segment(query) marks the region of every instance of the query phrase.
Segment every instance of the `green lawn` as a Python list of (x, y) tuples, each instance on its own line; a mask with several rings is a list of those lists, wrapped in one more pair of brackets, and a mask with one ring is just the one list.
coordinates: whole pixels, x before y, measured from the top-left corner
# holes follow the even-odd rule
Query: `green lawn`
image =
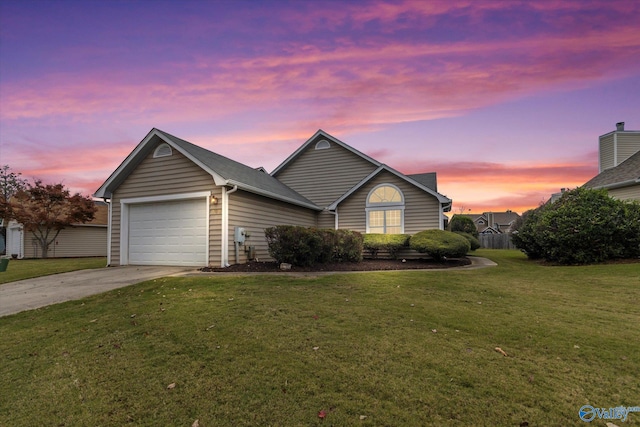
[(106, 257), (93, 257), (91, 258), (59, 258), (10, 260), (6, 272), (0, 272), (0, 284), (47, 275), (85, 269), (101, 268), (106, 266)]
[[(190, 426), (198, 418), (200, 426), (485, 426), (552, 426), (585, 425), (578, 417), (578, 409), (587, 403), (597, 407), (640, 406), (640, 263), (573, 267), (542, 266), (528, 261), (517, 251), (477, 251), (500, 265), (482, 270), (364, 273), (311, 277), (255, 276), (214, 276), (159, 279), (74, 302), (0, 318), (0, 425), (107, 426)], [(630, 413), (626, 422), (607, 420), (621, 426), (640, 426), (640, 413)], [(605, 422), (596, 418), (590, 425), (605, 426)], [(495, 348), (500, 347), (509, 357), (502, 356)]]

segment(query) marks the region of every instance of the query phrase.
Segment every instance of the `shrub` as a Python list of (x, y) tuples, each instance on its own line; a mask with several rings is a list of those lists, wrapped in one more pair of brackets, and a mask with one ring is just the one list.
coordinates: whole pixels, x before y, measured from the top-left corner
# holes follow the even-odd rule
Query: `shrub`
[(479, 240), (473, 235), (469, 233), (462, 232), (456, 231), (455, 233), (460, 235), (468, 240), (470, 244), (470, 250), (473, 251), (480, 248), (481, 245)]
[(308, 266), (312, 265), (318, 261), (318, 257), (322, 250), (323, 242), (321, 237), (307, 228), (299, 226), (282, 225), (265, 229), (265, 235), (268, 245), (270, 255), (279, 263), (287, 263), (299, 266)]
[(476, 225), (470, 217), (465, 215), (454, 215), (449, 225), (449, 229), (453, 232), (457, 232), (468, 233), (477, 238), (479, 233), (478, 233)]
[(623, 256), (626, 258), (633, 258), (640, 257), (640, 203), (636, 201), (625, 204), (625, 219), (619, 230), (624, 239), (626, 236), (626, 243), (624, 246)]
[(517, 233), (512, 236), (514, 244), (532, 258), (539, 258), (562, 264), (586, 264), (604, 261), (609, 259), (640, 255), (640, 227), (638, 223), (640, 211), (636, 204), (631, 204), (609, 197), (606, 191), (580, 188), (565, 192), (556, 203), (549, 203), (527, 213), (522, 224)]
[(357, 262), (362, 259), (363, 241), (361, 233), (349, 230), (341, 230), (308, 228), (297, 226), (283, 225), (265, 229), (265, 236), (268, 244), (269, 254), (279, 263), (288, 263), (298, 266), (308, 266), (320, 263), (335, 261), (339, 262), (344, 261)]
[(450, 257), (454, 258), (459, 257), (463, 257), (470, 249), (470, 243), (466, 238), (455, 233), (447, 231), (434, 229), (420, 232), (412, 236), (410, 240), (410, 245), (411, 249), (427, 254), (435, 259), (440, 260)]
[(537, 231), (538, 228), (539, 218), (544, 210), (546, 205), (543, 205), (538, 208), (524, 212), (522, 216), (522, 221), (517, 230), (512, 233), (512, 241), (516, 247), (520, 249), (531, 259), (539, 259), (543, 258), (544, 250), (538, 239), (539, 235)]
[(332, 260), (339, 262), (358, 262), (362, 261), (363, 243), (363, 235), (358, 232), (350, 230), (339, 229), (337, 230), (327, 230), (334, 234), (335, 238), (332, 250)]
[(409, 246), (410, 235), (406, 234), (380, 234), (373, 233), (364, 235), (364, 249), (368, 250), (375, 259), (380, 250), (387, 250), (393, 259), (397, 259), (397, 255), (400, 250)]

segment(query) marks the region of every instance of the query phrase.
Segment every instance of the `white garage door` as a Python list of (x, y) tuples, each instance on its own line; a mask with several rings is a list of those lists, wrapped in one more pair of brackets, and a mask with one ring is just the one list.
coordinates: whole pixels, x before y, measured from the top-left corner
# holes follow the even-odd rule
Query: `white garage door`
[(206, 223), (207, 215), (207, 208), (206, 199), (199, 199), (137, 204), (131, 204), (129, 208), (129, 264), (136, 265), (168, 265), (201, 266), (207, 265), (206, 253), (207, 243)]

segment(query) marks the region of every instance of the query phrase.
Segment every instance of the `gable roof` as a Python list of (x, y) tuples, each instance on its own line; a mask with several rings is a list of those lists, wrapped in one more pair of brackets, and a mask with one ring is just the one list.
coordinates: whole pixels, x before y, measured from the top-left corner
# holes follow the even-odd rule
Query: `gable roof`
[(436, 172), (429, 172), (431, 173), (410, 174), (405, 176), (410, 178), (435, 191), (437, 191), (437, 177)]
[(211, 175), (216, 185), (236, 186), (243, 190), (275, 199), (316, 210), (322, 209), (301, 195), (271, 176), (258, 169), (253, 168), (198, 146), (155, 128), (153, 128), (147, 135), (94, 194), (95, 197), (105, 198), (112, 197), (113, 192), (140, 163), (148, 155), (159, 140), (165, 142)]
[(272, 171), (271, 175), (275, 176), (283, 170), (304, 152), (312, 143), (316, 142), (318, 137), (322, 137), (353, 153), (376, 166), (376, 169), (341, 196), (325, 209), (330, 210), (335, 210), (339, 204), (351, 195), (369, 181), (383, 171), (389, 172), (415, 186), (423, 191), (436, 197), (443, 207), (445, 212), (450, 211), (452, 200), (437, 192), (437, 182), (436, 173), (426, 173), (409, 175), (405, 175), (398, 171), (370, 157), (320, 129), (283, 162)]
[(332, 136), (321, 129), (320, 129), (293, 153), (271, 172), (272, 177), (276, 175), (302, 154), (307, 148), (310, 145), (320, 136), (321, 136), (364, 159), (376, 166), (381, 166), (382, 164), (376, 160), (370, 157)]
[(502, 212), (484, 212), (481, 214), (475, 214), (471, 213), (467, 214), (455, 214), (452, 218), (456, 216), (461, 216), (470, 218), (475, 223), (477, 230), (481, 233), (491, 232), (501, 234), (503, 226), (507, 233), (513, 224), (520, 216), (519, 214), (510, 210)]
[(617, 166), (603, 171), (583, 185), (585, 188), (604, 189), (608, 189), (640, 184), (640, 150)]
[(443, 207), (443, 211), (447, 212), (451, 210), (452, 200), (415, 180), (381, 163), (378, 168), (366, 177), (326, 208), (329, 210), (335, 210), (339, 204), (380, 173), (384, 171), (388, 172), (420, 189), (425, 192), (437, 198), (439, 202)]

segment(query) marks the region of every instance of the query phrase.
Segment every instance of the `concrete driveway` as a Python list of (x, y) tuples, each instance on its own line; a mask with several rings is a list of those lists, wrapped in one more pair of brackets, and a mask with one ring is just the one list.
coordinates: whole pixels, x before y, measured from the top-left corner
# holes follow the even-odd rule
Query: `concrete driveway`
[(192, 267), (129, 266), (124, 267), (107, 267), (99, 269), (83, 270), (46, 276), (8, 283), (0, 285), (0, 316), (4, 316), (57, 303), (73, 300), (119, 288), (144, 281), (162, 277), (182, 275), (196, 270)]

